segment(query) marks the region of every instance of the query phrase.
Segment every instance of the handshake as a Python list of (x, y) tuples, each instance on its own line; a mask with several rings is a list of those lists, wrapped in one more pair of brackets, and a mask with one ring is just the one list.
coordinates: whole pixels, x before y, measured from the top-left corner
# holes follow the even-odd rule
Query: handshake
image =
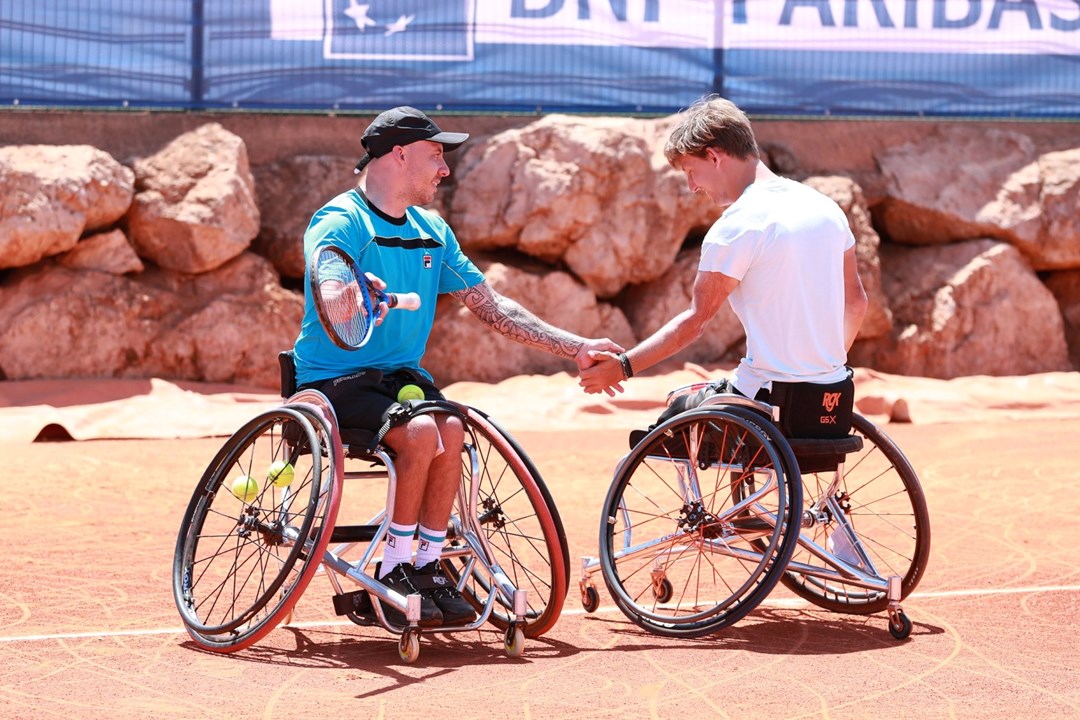
[(579, 370), (579, 384), (587, 394), (605, 393), (613, 397), (618, 393), (623, 392), (622, 382), (633, 375), (623, 348), (609, 339), (587, 340), (574, 358)]

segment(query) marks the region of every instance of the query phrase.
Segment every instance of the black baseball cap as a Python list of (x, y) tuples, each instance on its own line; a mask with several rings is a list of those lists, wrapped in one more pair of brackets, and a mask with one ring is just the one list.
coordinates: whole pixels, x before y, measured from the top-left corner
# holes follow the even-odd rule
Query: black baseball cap
[(384, 112), (377, 116), (366, 129), (361, 138), (361, 143), (366, 153), (354, 169), (357, 174), (372, 160), (387, 154), (396, 146), (403, 146), (414, 142), (426, 140), (437, 142), (444, 146), (445, 151), (453, 151), (468, 139), (469, 135), (465, 133), (444, 132), (425, 114), (419, 110), (408, 106), (400, 106)]

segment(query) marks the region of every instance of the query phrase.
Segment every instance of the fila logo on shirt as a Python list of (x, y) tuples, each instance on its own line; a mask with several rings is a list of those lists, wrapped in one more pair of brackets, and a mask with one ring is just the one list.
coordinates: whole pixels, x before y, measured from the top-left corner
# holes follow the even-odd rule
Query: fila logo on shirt
[(431, 269), (433, 260), (432, 255), (428, 254), (424, 254), (422, 258), (423, 268), (426, 269)]

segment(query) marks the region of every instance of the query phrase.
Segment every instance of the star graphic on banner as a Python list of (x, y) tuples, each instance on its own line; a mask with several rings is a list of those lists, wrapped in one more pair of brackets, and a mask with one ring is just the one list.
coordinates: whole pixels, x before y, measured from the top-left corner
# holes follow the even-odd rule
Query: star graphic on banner
[(367, 16), (371, 5), (363, 4), (358, 4), (356, 0), (350, 0), (350, 6), (343, 11), (354, 21), (361, 32), (364, 32), (368, 26), (375, 26), (376, 22)]
[(414, 20), (415, 15), (401, 15), (396, 22), (386, 25), (386, 31), (383, 36), (389, 36), (396, 33), (405, 31), (408, 24)]

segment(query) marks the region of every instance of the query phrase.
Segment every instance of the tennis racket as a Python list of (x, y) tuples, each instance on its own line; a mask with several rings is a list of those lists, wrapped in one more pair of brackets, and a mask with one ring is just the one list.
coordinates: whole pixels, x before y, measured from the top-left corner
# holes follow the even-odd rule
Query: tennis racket
[(310, 282), (314, 303), (320, 322), (332, 341), (341, 349), (354, 350), (366, 344), (372, 335), (378, 315), (378, 304), (384, 301), (389, 308), (415, 310), (420, 307), (420, 297), (415, 293), (387, 293), (377, 289), (365, 275), (359, 272), (352, 258), (336, 246), (324, 245), (316, 249), (310, 265)]

